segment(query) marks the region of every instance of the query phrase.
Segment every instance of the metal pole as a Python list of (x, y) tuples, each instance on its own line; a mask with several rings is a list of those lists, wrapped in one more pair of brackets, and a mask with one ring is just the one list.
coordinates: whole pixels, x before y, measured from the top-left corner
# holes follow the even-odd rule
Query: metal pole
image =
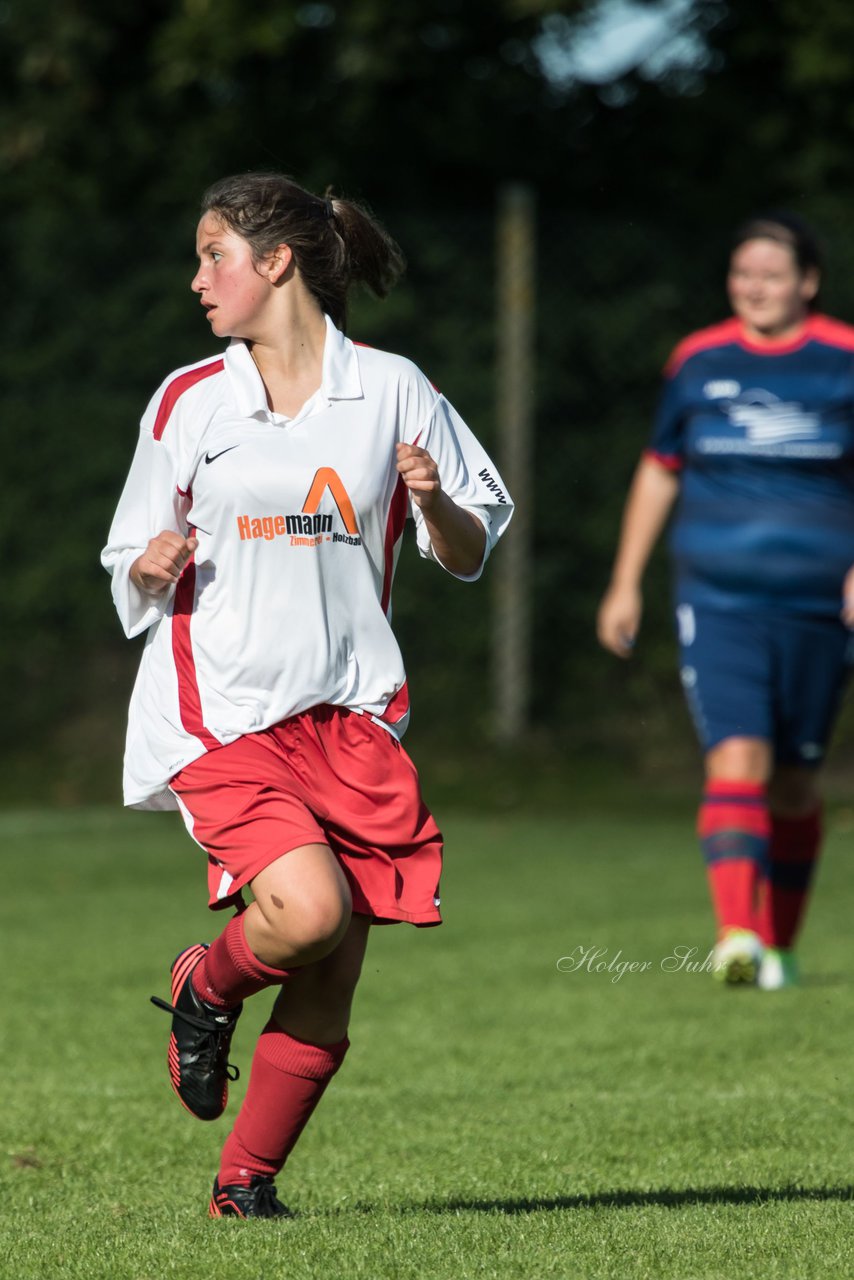
[(499, 468), (517, 508), (495, 565), (494, 693), (495, 737), (501, 743), (515, 742), (527, 730), (530, 698), (531, 560), (531, 531), (529, 522), (535, 389), (534, 384), (535, 264), (535, 195), (528, 185), (508, 184), (499, 189), (497, 235), (497, 410), (499, 441)]

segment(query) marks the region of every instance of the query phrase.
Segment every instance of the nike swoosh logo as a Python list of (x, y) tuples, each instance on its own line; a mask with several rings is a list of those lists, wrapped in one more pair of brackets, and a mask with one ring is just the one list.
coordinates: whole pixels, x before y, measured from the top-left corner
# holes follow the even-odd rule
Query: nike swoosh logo
[(206, 453), (205, 458), (206, 464), (210, 464), (224, 454), (240, 446), (236, 445), (235, 446), (231, 446), (215, 454)]

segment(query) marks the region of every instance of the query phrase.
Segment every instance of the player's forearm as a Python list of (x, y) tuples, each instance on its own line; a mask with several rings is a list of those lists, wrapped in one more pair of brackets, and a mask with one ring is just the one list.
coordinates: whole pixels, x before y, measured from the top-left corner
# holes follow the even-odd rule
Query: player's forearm
[(482, 564), (486, 546), (486, 531), (478, 518), (459, 506), (445, 492), (440, 492), (434, 505), (426, 512), (422, 505), (422, 513), (433, 551), (443, 566), (452, 573), (465, 577), (476, 573)]
[(680, 484), (679, 476), (651, 458), (643, 458), (639, 464), (634, 476), (624, 510), (619, 541), (611, 577), (612, 584), (635, 588), (640, 586), (647, 564), (678, 495)]

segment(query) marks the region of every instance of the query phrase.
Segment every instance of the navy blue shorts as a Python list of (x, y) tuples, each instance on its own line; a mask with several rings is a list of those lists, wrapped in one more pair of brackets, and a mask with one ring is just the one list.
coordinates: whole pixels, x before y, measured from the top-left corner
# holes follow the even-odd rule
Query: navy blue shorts
[(760, 616), (701, 609), (680, 603), (676, 610), (682, 686), (704, 752), (730, 737), (755, 737), (772, 742), (778, 763), (817, 765), (823, 757), (854, 659), (854, 636), (838, 619), (776, 614)]

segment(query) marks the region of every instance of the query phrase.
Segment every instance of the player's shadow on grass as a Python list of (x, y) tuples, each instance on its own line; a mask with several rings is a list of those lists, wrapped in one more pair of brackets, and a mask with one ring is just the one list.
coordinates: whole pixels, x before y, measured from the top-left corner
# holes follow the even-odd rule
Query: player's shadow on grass
[(718, 1186), (678, 1190), (666, 1189), (644, 1191), (618, 1190), (590, 1195), (563, 1196), (550, 1198), (476, 1200), (455, 1199), (418, 1206), (421, 1211), (440, 1213), (471, 1211), (511, 1215), (548, 1211), (599, 1208), (624, 1208), (658, 1206), (672, 1208), (709, 1204), (758, 1204), (783, 1201), (854, 1201), (854, 1185), (834, 1187), (732, 1187)]

